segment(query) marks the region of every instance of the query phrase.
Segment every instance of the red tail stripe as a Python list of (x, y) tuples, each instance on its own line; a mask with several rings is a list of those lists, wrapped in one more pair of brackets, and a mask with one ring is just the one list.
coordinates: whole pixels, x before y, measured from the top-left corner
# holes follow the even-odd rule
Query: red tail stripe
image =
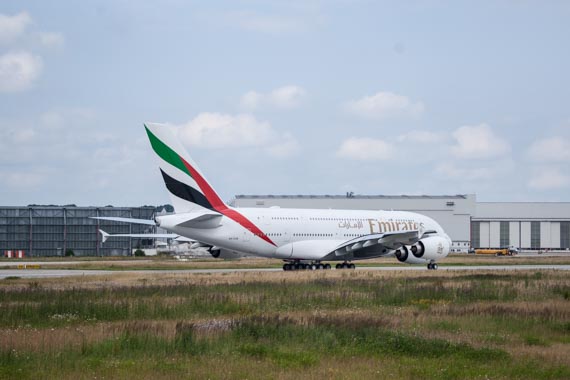
[(214, 209), (224, 215), (238, 223), (242, 226), (272, 245), (276, 246), (276, 244), (270, 239), (256, 226), (252, 222), (235, 210), (227, 207), (227, 206), (219, 197), (207, 182), (184, 158), (180, 157), (180, 158), (203, 193)]

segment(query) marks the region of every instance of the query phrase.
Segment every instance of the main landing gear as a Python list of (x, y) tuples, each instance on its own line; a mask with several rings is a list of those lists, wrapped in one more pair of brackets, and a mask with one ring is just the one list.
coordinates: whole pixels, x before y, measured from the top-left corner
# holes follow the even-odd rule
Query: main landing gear
[(303, 263), (299, 261), (293, 261), (295, 262), (286, 263), (282, 266), (284, 271), (305, 270), (327, 270), (331, 269), (331, 265), (327, 263), (328, 264), (324, 264), (320, 262), (304, 263)]
[(430, 270), (437, 270), (438, 268), (438, 264), (434, 262), (431, 262), (427, 264), (427, 269)]
[(335, 268), (338, 269), (355, 269), (355, 264), (346, 262), (341, 263), (337, 264)]

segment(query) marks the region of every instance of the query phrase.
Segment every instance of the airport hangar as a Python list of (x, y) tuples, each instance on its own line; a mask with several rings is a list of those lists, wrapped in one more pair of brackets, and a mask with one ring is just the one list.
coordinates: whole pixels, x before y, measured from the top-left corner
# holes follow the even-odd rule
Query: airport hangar
[(160, 206), (124, 207), (78, 207), (74, 205), (58, 206), (29, 205), (18, 207), (0, 207), (0, 255), (11, 257), (19, 257), (62, 256), (72, 254), (76, 256), (128, 256), (137, 248), (149, 248), (154, 246), (154, 239), (147, 239), (123, 237), (116, 237), (101, 244), (101, 236), (99, 229), (112, 234), (125, 234), (164, 233), (164, 230), (151, 226), (92, 219), (92, 217), (116, 217), (146, 219), (152, 219), (156, 215), (160, 215), (173, 210), (171, 205)]
[[(453, 240), (453, 250), (465, 253), (470, 246), (476, 248), (496, 248), (508, 246), (515, 246), (524, 250), (570, 250), (570, 202), (476, 202), (476, 195), (430, 196), (368, 196), (347, 194), (315, 196), (301, 195), (296, 196), (276, 195), (240, 195), (230, 202), (231, 206), (248, 207), (320, 208), (383, 210), (402, 210), (424, 214), (438, 221)], [(0, 254), (21, 252), (26, 256), (64, 256), (67, 251), (72, 250), (74, 255), (121, 256), (131, 255), (134, 249), (153, 247), (153, 239), (117, 237), (101, 243), (100, 229), (112, 234), (161, 233), (165, 231), (148, 226), (90, 219), (94, 216), (107, 216), (146, 219), (172, 211), (172, 206), (113, 207), (39, 206), (32, 205), (19, 207), (0, 207)]]

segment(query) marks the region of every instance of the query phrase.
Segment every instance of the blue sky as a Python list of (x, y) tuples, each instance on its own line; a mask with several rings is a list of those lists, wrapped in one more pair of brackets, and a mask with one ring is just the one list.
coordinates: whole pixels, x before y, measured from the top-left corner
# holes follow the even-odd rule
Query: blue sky
[(3, 1), (0, 5), (0, 198), (3, 205), (49, 204), (112, 205), (162, 204), (169, 201), (142, 126), (146, 120), (178, 125), (185, 145), (223, 199), (229, 200), (236, 194), (344, 194), (347, 190), (360, 194), (443, 194), (476, 193), (480, 201), (570, 201), (570, 22), (570, 3), (563, 1), (303, 1), (86, 1)]

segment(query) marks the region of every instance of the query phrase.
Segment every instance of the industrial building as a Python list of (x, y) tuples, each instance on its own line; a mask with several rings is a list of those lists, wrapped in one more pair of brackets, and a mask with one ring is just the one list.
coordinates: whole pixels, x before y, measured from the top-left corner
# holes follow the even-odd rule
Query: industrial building
[(333, 195), (294, 195), (239, 195), (230, 203), (237, 207), (272, 207), (295, 208), (344, 209), (397, 210), (415, 212), (431, 217), (441, 225), (452, 239), (454, 251), (467, 251), (469, 247), (478, 248), (496, 248), (514, 246), (523, 250), (570, 250), (570, 202), (477, 202), (475, 194), (443, 196), (366, 196), (349, 193), (345, 196)]
[(12, 252), (23, 252), (24, 256), (63, 256), (67, 253), (75, 255), (120, 256), (130, 255), (133, 248), (143, 247), (152, 244), (152, 240), (116, 237), (102, 244), (99, 229), (112, 234), (150, 233), (149, 226), (91, 219), (90, 217), (104, 216), (147, 219), (151, 219), (160, 210), (153, 206), (135, 207), (89, 207), (63, 206), (36, 206), (32, 205), (21, 207), (0, 207), (0, 252), (6, 256)]

